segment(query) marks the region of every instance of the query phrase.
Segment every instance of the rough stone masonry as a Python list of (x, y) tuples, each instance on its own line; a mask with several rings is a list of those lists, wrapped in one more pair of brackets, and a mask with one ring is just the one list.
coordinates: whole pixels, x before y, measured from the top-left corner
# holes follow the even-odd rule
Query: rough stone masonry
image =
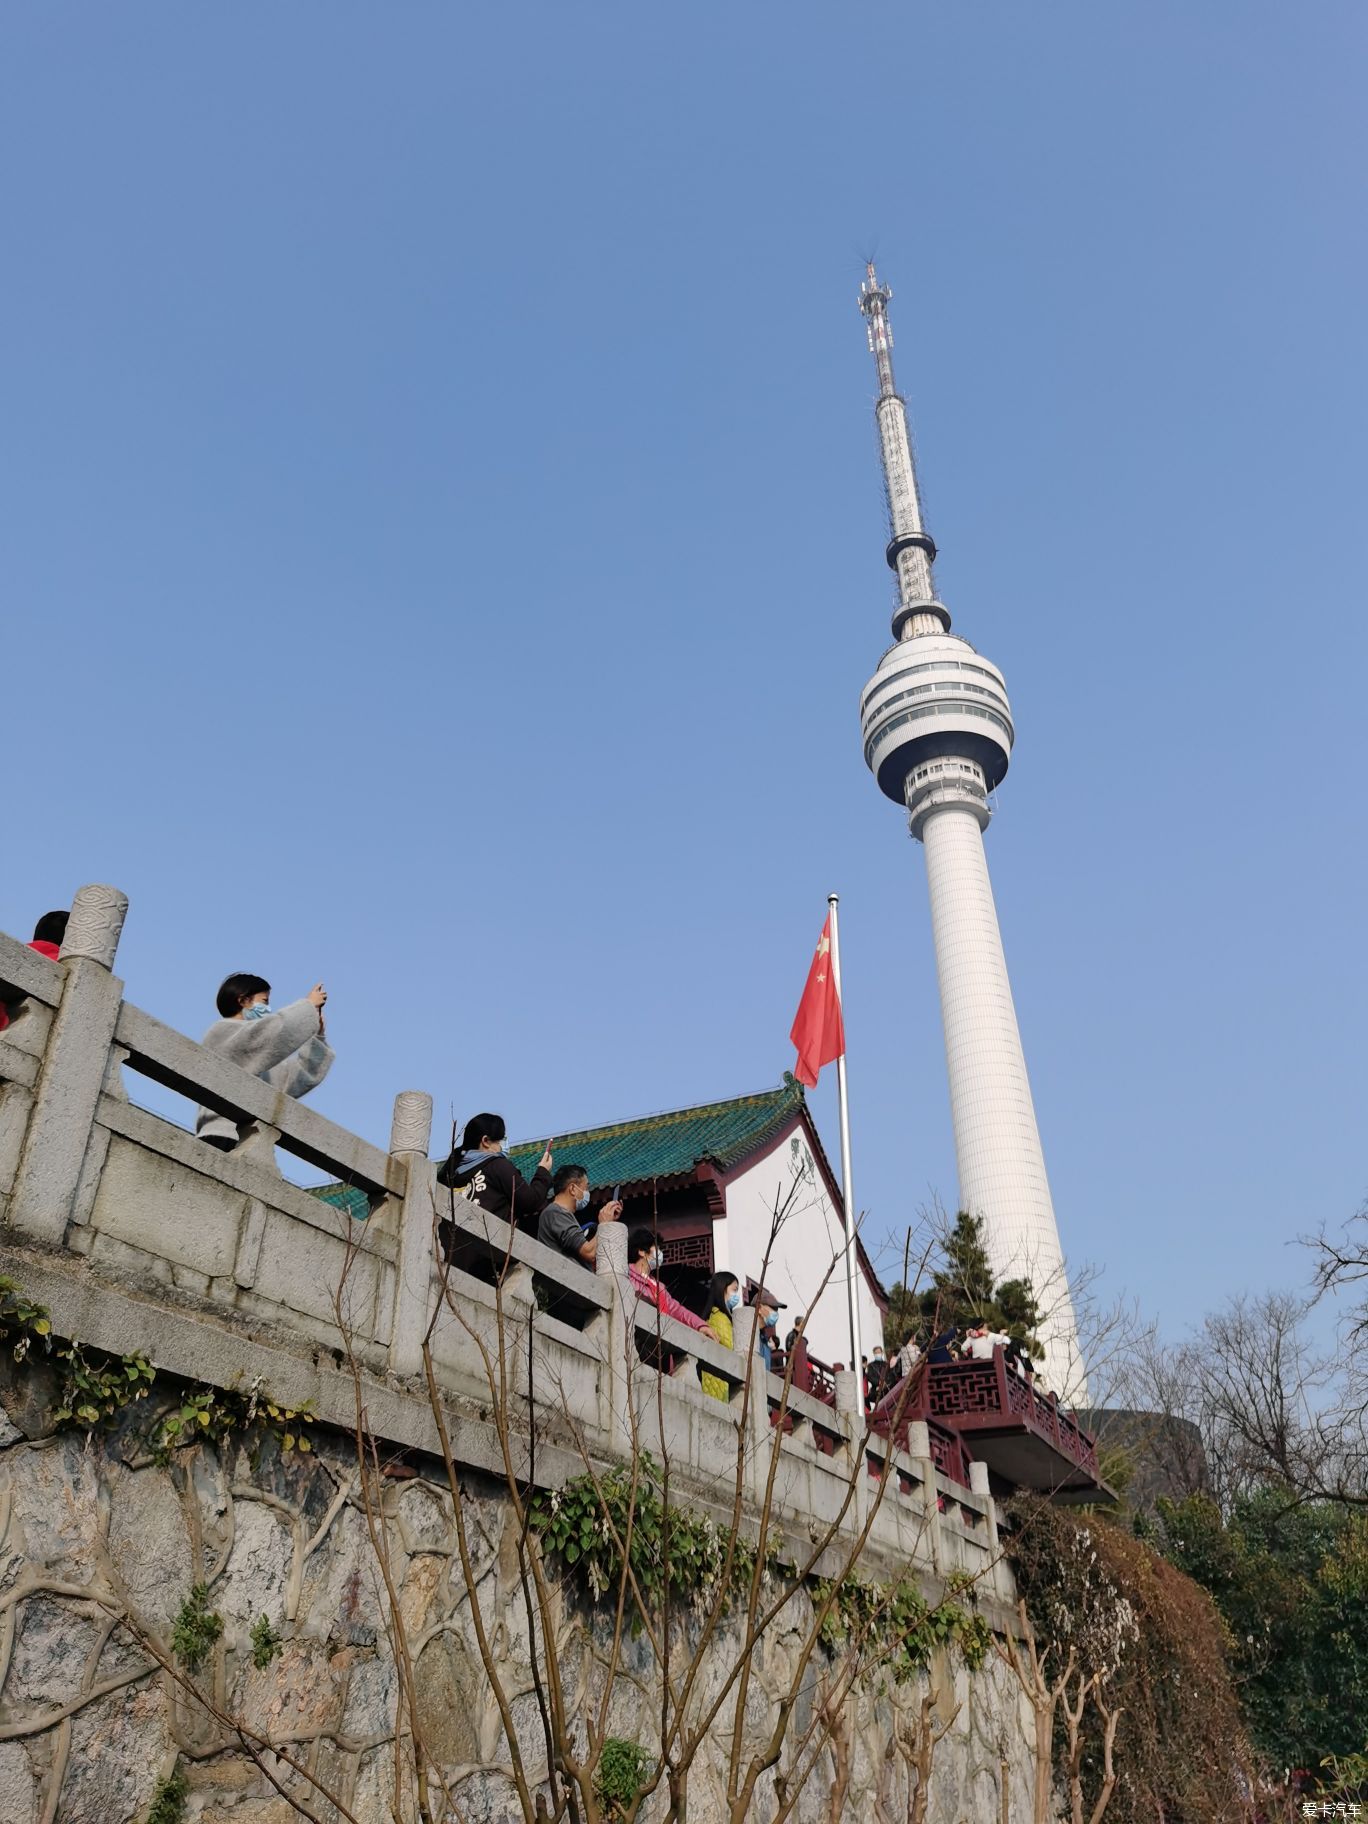
[[(293, 1824), (299, 1815), (243, 1747), (233, 1721), (287, 1751), (319, 1782), (316, 1788), (268, 1754), (264, 1766), (327, 1824), (350, 1812), (359, 1824), (393, 1824), (397, 1682), (388, 1602), (364, 1512), (354, 1445), (342, 1434), (320, 1434), (311, 1454), (283, 1453), (277, 1438), (188, 1447), (161, 1466), (148, 1456), (145, 1427), (128, 1422), (103, 1435), (68, 1431), (30, 1440), (4, 1419), (0, 1447), (0, 1818), (7, 1824), (129, 1824), (145, 1818), (159, 1782), (178, 1768), (188, 1787), (183, 1816), (196, 1824)], [(992, 1661), (972, 1677), (933, 1663), (929, 1679), (900, 1689), (860, 1686), (796, 1809), (803, 1824), (834, 1818), (906, 1824), (913, 1785), (906, 1746), (924, 1694), (932, 1695), (938, 1728), (954, 1717), (934, 1759), (929, 1824), (1001, 1818), (1000, 1781), (1007, 1770), (1011, 1816), (1029, 1815), (1030, 1744), (1017, 1693)], [(382, 1498), (392, 1577), (416, 1668), (421, 1730), (455, 1808), (434, 1815), (493, 1824), (522, 1817), (508, 1774), (509, 1751), (476, 1647), (445, 1482), (423, 1476), (406, 1483), (384, 1482)], [(478, 1596), (529, 1768), (546, 1768), (510, 1505), (490, 1481), (465, 1496)], [(577, 1713), (600, 1695), (611, 1624), (567, 1593), (563, 1601), (558, 1652)], [(659, 1718), (651, 1655), (644, 1642), (628, 1642), (613, 1684), (610, 1732), (650, 1750)], [(764, 1732), (804, 1631), (797, 1609), (791, 1626), (764, 1637), (746, 1719), (749, 1738)], [(189, 1695), (171, 1646), (177, 1616), (197, 1581), (223, 1626), (192, 1681), (211, 1707)], [(724, 1819), (725, 1735), (720, 1728), (695, 1765), (689, 1785), (690, 1824)], [(734, 1629), (716, 1638), (703, 1665), (702, 1695), (712, 1692), (737, 1651)], [(253, 1634), (264, 1620), (278, 1645), (265, 1665), (254, 1664)], [(773, 1816), (774, 1784), (765, 1780), (751, 1815)], [(821, 1699), (823, 1664), (805, 1692), (805, 1707)], [(402, 1778), (399, 1818), (418, 1815)]]

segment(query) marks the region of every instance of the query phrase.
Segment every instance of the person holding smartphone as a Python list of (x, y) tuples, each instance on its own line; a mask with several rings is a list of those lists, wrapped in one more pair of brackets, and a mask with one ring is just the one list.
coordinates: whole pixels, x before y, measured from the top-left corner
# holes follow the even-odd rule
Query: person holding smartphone
[(535, 1233), (540, 1216), (552, 1192), (552, 1155), (549, 1140), (530, 1181), (525, 1180), (506, 1152), (506, 1124), (500, 1115), (482, 1112), (467, 1122), (460, 1145), (453, 1150), (436, 1175), (439, 1184), (463, 1194), (491, 1214), (514, 1223), (526, 1233)]
[[(555, 1248), (591, 1268), (595, 1266), (598, 1235), (586, 1233), (583, 1217), (589, 1203), (590, 1187), (588, 1172), (581, 1164), (567, 1164), (558, 1169), (553, 1180), (553, 1197), (544, 1209), (538, 1224), (537, 1239), (544, 1245)], [(598, 1226), (620, 1219), (622, 1205), (619, 1200), (611, 1200), (598, 1211)]]
[[(327, 1043), (324, 1009), (329, 996), (321, 983), (315, 985), (305, 997), (274, 1012), (270, 1006), (270, 984), (258, 975), (242, 972), (228, 976), (217, 991), (216, 1006), (220, 1017), (206, 1032), (201, 1042), (293, 1099), (305, 1097), (324, 1080), (336, 1055)], [(196, 1137), (221, 1151), (232, 1151), (240, 1141), (238, 1121), (201, 1106), (196, 1113)]]

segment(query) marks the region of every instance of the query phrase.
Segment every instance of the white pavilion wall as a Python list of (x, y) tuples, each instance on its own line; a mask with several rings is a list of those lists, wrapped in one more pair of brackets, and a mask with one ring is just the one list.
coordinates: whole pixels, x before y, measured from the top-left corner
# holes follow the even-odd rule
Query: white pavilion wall
[[(843, 1219), (800, 1128), (782, 1138), (727, 1185), (727, 1215), (714, 1226), (714, 1257), (718, 1266), (734, 1272), (741, 1281), (761, 1278), (767, 1246), (771, 1251), (763, 1282), (787, 1305), (779, 1321), (780, 1338), (787, 1334), (795, 1312), (809, 1310), (808, 1331), (810, 1351), (825, 1362), (849, 1361), (846, 1273), (838, 1257), (822, 1292), (817, 1292), (829, 1267), (844, 1245)], [(866, 1354), (882, 1333), (880, 1312), (863, 1274), (857, 1272), (862, 1348)], [(772, 1248), (769, 1237), (775, 1209), (798, 1177), (801, 1184)]]

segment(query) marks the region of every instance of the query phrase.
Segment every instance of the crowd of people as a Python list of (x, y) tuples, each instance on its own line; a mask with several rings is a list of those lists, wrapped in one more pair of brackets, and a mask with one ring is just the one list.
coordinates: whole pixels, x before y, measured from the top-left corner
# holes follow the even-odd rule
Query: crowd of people
[(931, 1331), (909, 1331), (902, 1346), (889, 1358), (881, 1344), (876, 1344), (870, 1356), (862, 1357), (866, 1410), (872, 1410), (885, 1400), (924, 1359), (930, 1366), (969, 1361), (991, 1362), (997, 1349), (1002, 1349), (1007, 1367), (1030, 1383), (1034, 1377), (1034, 1363), (1026, 1351), (1024, 1339), (990, 1327), (986, 1322), (975, 1322), (962, 1329), (953, 1323)]
[[(438, 1182), (592, 1271), (603, 1226), (621, 1220), (623, 1204), (616, 1192), (588, 1217), (592, 1189), (587, 1167), (571, 1161), (556, 1168), (549, 1141), (528, 1180), (508, 1155), (506, 1124), (501, 1116), (486, 1111), (467, 1121), (461, 1140), (437, 1172)], [(250, 972), (237, 972), (225, 978), (216, 995), (217, 1017), (201, 1042), (293, 1099), (305, 1097), (325, 1079), (336, 1055), (326, 1041), (326, 990), (321, 982), (296, 1001), (273, 1010), (269, 981)], [(659, 1278), (664, 1254), (653, 1231), (639, 1226), (628, 1236), (629, 1279), (639, 1298), (672, 1319), (733, 1347), (735, 1315), (746, 1299), (757, 1309), (756, 1349), (767, 1371), (793, 1360), (793, 1385), (808, 1387), (805, 1317), (797, 1315), (780, 1351), (776, 1322), (784, 1304), (763, 1286), (751, 1283), (745, 1296), (738, 1276), (725, 1270), (713, 1274), (699, 1313), (675, 1298)], [(952, 1324), (930, 1336), (913, 1331), (890, 1358), (880, 1342), (862, 1360), (865, 1406), (874, 1410), (924, 1359), (930, 1364), (991, 1359), (1000, 1346), (1009, 1367), (1030, 1381), (1034, 1367), (1020, 1340), (979, 1322), (962, 1332)], [(203, 1106), (196, 1111), (196, 1135), (208, 1145), (228, 1153), (240, 1144), (240, 1126), (232, 1119)], [(55, 910), (39, 919), (30, 946), (39, 953), (57, 959), (69, 914)], [(701, 1370), (703, 1390), (725, 1402), (730, 1386), (721, 1376)], [(0, 1032), (23, 1006), (23, 995), (0, 998)], [(456, 1239), (450, 1223), (443, 1223), (443, 1242), (449, 1253)]]
[[(594, 1267), (603, 1226), (622, 1220), (622, 1200), (615, 1192), (589, 1217), (591, 1187), (588, 1168), (572, 1161), (556, 1168), (549, 1142), (528, 1180), (507, 1153), (506, 1124), (501, 1116), (484, 1112), (468, 1121), (459, 1143), (437, 1172), (438, 1182), (585, 1267)], [(712, 1275), (700, 1313), (675, 1298), (658, 1276), (665, 1260), (658, 1238), (649, 1228), (637, 1227), (628, 1236), (628, 1277), (639, 1298), (691, 1329), (712, 1334), (725, 1348), (734, 1346), (734, 1316), (744, 1302), (740, 1279), (726, 1270)], [(766, 1369), (773, 1367), (778, 1353), (777, 1322), (783, 1303), (762, 1286), (751, 1286), (749, 1302), (757, 1309), (756, 1348)], [(730, 1388), (721, 1376), (702, 1370), (701, 1379), (705, 1393), (720, 1400), (728, 1399)]]

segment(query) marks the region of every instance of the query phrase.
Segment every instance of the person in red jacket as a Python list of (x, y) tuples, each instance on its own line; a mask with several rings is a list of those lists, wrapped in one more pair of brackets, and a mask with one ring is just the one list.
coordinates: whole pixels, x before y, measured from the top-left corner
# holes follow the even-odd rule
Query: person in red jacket
[[(56, 910), (44, 914), (37, 923), (29, 947), (51, 960), (58, 960), (69, 916), (67, 910)], [(0, 1033), (5, 1030), (13, 1016), (18, 1013), (27, 997), (17, 993), (12, 999), (0, 999)]]
[(640, 1226), (631, 1232), (629, 1247), (629, 1278), (639, 1297), (654, 1305), (664, 1314), (696, 1330), (706, 1331), (710, 1328), (703, 1320), (677, 1300), (655, 1275), (663, 1261), (663, 1253), (658, 1242), (649, 1229)]
[[(658, 1239), (644, 1226), (633, 1230), (629, 1238), (629, 1279), (639, 1298), (655, 1307), (665, 1316), (675, 1319), (693, 1329), (712, 1335), (711, 1327), (675, 1298), (656, 1276), (664, 1257)], [(637, 1334), (637, 1351), (644, 1361), (670, 1375), (675, 1372), (675, 1357), (657, 1342)]]

